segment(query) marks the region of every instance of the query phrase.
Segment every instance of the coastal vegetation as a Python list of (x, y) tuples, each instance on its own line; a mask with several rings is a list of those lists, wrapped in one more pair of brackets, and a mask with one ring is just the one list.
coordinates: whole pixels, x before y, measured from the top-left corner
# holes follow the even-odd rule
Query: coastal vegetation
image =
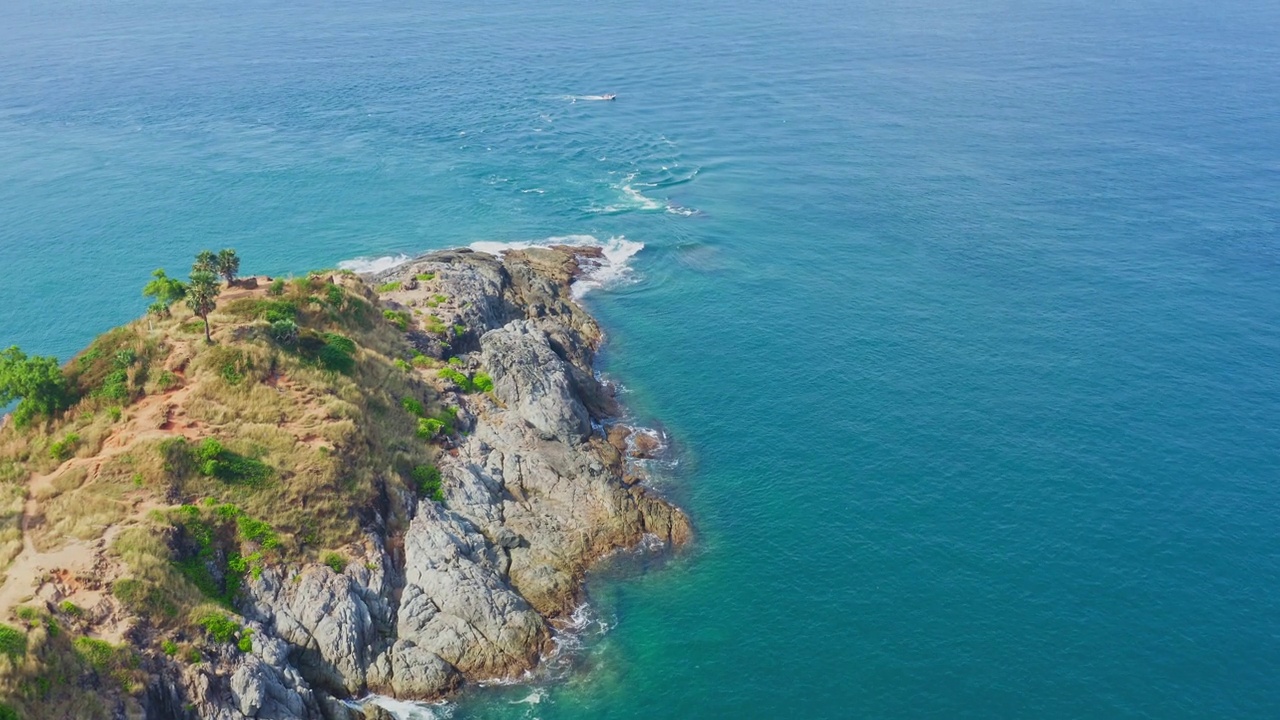
[[(318, 271), (287, 279), (241, 277), (234, 253), (202, 251), (185, 281), (156, 270), (142, 288), (150, 304), (142, 318), (100, 335), (65, 364), (12, 349), (0, 355), (3, 397), (15, 411), (0, 433), (0, 718), (173, 716), (176, 706), (192, 717), (317, 717), (366, 692), (429, 700), (454, 692), (462, 682), (524, 676), (551, 644), (550, 621), (574, 610), (580, 579), (594, 560), (652, 535), (676, 545), (688, 538), (688, 523), (678, 511), (625, 478), (625, 432), (598, 435), (591, 427), (612, 409), (609, 390), (591, 378), (591, 353), (600, 336), (592, 320), (570, 301), (575, 258), (567, 249), (506, 258), (464, 253), (436, 255), (371, 282), (344, 271)], [(476, 281), (482, 277), (534, 279), (495, 287)]]
[[(253, 631), (235, 615), (244, 585), (270, 568), (294, 567), (310, 560), (342, 573), (350, 561), (332, 550), (356, 542), (375, 512), (393, 529), (407, 525), (406, 507), (386, 500), (403, 494), (443, 503), (437, 444), (457, 431), (457, 417), (425, 369), (436, 363), (408, 344), (409, 313), (379, 310), (375, 293), (357, 278), (337, 273), (237, 285), (240, 259), (228, 250), (200, 252), (185, 283), (157, 269), (142, 291), (152, 301), (144, 318), (104, 334), (64, 366), (51, 357), (31, 357), (16, 347), (0, 352), (0, 404), (16, 403), (0, 437), (0, 571), (22, 551), (22, 499), (28, 495), (40, 504), (43, 521), (25, 532), (38, 553), (101, 539), (110, 528), (106, 553), (119, 566), (106, 591), (140, 623), (139, 635), (166, 657), (199, 663), (220, 645), (250, 652)], [(0, 717), (106, 717), (87, 687), (131, 697), (141, 690), (146, 665), (133, 647), (99, 636), (73, 597), (47, 607), (22, 605), (22, 626), (0, 626)]]

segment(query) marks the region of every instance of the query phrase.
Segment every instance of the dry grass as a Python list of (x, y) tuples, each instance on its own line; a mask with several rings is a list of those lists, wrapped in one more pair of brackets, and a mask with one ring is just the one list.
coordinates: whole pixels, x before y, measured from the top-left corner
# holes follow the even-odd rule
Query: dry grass
[(89, 647), (110, 648), (100, 641), (77, 648), (74, 637), (52, 617), (37, 608), (27, 608), (19, 628), (26, 631), (26, 651), (20, 654), (0, 654), (0, 692), (5, 704), (22, 718), (74, 718), (86, 720), (104, 720), (114, 717), (116, 707), (122, 709), (128, 717), (141, 717), (141, 706), (133, 696), (142, 692), (146, 678), (136, 665), (136, 653), (120, 647), (109, 657), (84, 652)]
[[(403, 334), (383, 318), (372, 292), (356, 278), (337, 274), (305, 277), (287, 285), (283, 296), (268, 298), (264, 289), (227, 303), (213, 316), (214, 344), (206, 344), (184, 309), (163, 320), (140, 320), (105, 334), (68, 365), (67, 373), (83, 399), (60, 418), (34, 427), (0, 429), (0, 570), (21, 552), (23, 507), (30, 483), (43, 520), (31, 530), (37, 547), (52, 546), (65, 538), (96, 539), (114, 525), (123, 526), (109, 548), (124, 570), (113, 586), (118, 600), (160, 636), (182, 636), (215, 599), (198, 588), (190, 573), (194, 551), (172, 508), (189, 503), (206, 515), (226, 503), (252, 522), (265, 523), (277, 544), (268, 549), (231, 527), (216, 540), (226, 555), (255, 556), (257, 564), (293, 564), (357, 541), (378, 516), (393, 532), (408, 523), (405, 499), (413, 497), (410, 469), (432, 461), (437, 450), (416, 436), (417, 421), (400, 404), (408, 396), (437, 413), (441, 401), (419, 372), (402, 362), (415, 356)], [(31, 629), (31, 654), (21, 661), (0, 659), (0, 693), (22, 712), (35, 707), (30, 684), (39, 673), (70, 673), (75, 654)], [(216, 438), (225, 452), (252, 468), (269, 467), (250, 482), (204, 472), (195, 450), (207, 438)], [(46, 693), (45, 717), (104, 717), (91, 693), (61, 699)], [(313, 350), (338, 334), (356, 345), (347, 373), (332, 370)], [(265, 314), (293, 313), (312, 350), (279, 338)], [(49, 448), (73, 435), (79, 438), (61, 459)]]

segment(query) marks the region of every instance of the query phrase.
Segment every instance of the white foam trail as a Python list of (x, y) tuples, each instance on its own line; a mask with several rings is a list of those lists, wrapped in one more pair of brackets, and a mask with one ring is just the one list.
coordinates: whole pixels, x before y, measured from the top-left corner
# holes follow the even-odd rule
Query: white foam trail
[(367, 257), (361, 257), (339, 262), (337, 266), (340, 269), (349, 270), (361, 274), (374, 274), (388, 270), (406, 262), (412, 259), (407, 255), (401, 254), (394, 256), (386, 256), (373, 258)]
[(563, 97), (565, 99), (575, 101), (579, 100), (590, 101), (607, 101), (614, 98), (606, 95), (568, 95)]
[(442, 702), (432, 704), (404, 701), (381, 695), (370, 695), (358, 702), (349, 704), (358, 708), (367, 705), (375, 705), (385, 710), (399, 720), (444, 720), (451, 717), (455, 706)]
[(472, 243), (469, 247), (475, 251), (498, 255), (508, 251), (526, 249), (533, 247), (559, 245), (601, 247), (602, 259), (582, 258), (579, 262), (585, 273), (575, 281), (572, 288), (573, 297), (580, 298), (592, 290), (613, 287), (634, 281), (634, 272), (630, 265), (631, 259), (645, 247), (641, 242), (629, 240), (621, 236), (612, 237), (603, 242), (591, 235), (571, 235), (551, 237), (538, 241), (499, 242), (487, 241)]
[(540, 704), (545, 697), (544, 691), (540, 689), (534, 689), (529, 695), (522, 699), (518, 700), (510, 701), (509, 704), (524, 704), (535, 705)]
[(663, 203), (646, 196), (631, 184), (635, 177), (633, 173), (621, 186), (621, 190), (627, 198), (641, 209), (648, 210), (656, 210), (664, 207)]

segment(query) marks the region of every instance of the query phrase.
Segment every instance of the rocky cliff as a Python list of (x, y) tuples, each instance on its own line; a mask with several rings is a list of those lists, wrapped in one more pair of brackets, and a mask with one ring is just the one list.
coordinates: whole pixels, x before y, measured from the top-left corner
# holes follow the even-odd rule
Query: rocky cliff
[[(603, 259), (587, 247), (516, 250), (499, 257), (464, 250), (430, 253), (370, 279), (323, 273), (284, 287), (266, 278), (231, 299), (213, 349), (135, 323), (129, 353), (114, 351), (130, 392), (118, 408), (94, 399), (80, 414), (84, 428), (46, 426), (37, 437), (0, 443), (1, 470), (27, 487), (0, 610), (19, 615), (27, 657), (0, 658), (13, 708), (30, 711), (43, 697), (85, 717), (212, 718), (360, 718), (351, 701), (372, 692), (404, 699), (436, 699), (471, 681), (522, 677), (552, 649), (555, 621), (573, 611), (586, 570), (603, 555), (653, 536), (672, 547), (688, 541), (690, 527), (683, 513), (644, 487), (613, 390), (592, 369), (601, 330), (570, 294), (573, 281)], [(93, 521), (66, 507), (102, 496), (127, 506)], [(65, 665), (64, 689), (40, 687), (33, 675)], [(45, 449), (74, 435), (73, 458)], [(132, 471), (131, 485), (115, 479), (117, 463)], [(107, 420), (83, 420), (102, 409)]]

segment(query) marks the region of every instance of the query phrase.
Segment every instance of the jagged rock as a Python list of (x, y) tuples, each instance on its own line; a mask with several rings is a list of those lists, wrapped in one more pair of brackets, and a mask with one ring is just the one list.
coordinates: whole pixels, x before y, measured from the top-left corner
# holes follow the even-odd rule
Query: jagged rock
[[(464, 326), (465, 332), (409, 328), (408, 335), (419, 349), (436, 357), (462, 355), (460, 367), (470, 373), (485, 371), (493, 378), (493, 393), (449, 394), (458, 405), (458, 433), (442, 440), (439, 460), (445, 503), (432, 502), (390, 482), (378, 509), (358, 508), (366, 537), (337, 550), (352, 560), (341, 573), (319, 563), (266, 567), (246, 584), (239, 609), (254, 630), (249, 654), (227, 643), (195, 666), (152, 654), (156, 677), (142, 697), (149, 717), (213, 720), (352, 720), (384, 717), (374, 705), (357, 710), (347, 702), (373, 692), (415, 699), (437, 698), (470, 681), (520, 677), (552, 647), (549, 620), (566, 615), (578, 604), (582, 578), (592, 563), (613, 550), (634, 546), (650, 537), (677, 546), (692, 534), (686, 516), (640, 484), (644, 472), (626, 458), (655, 452), (627, 427), (612, 423), (608, 436), (592, 428), (615, 422), (618, 411), (612, 388), (594, 377), (592, 364), (601, 336), (594, 320), (572, 298), (570, 283), (583, 272), (577, 260), (583, 249), (535, 248), (498, 257), (467, 251), (434, 252), (378, 276), (375, 283), (400, 282), (399, 306), (428, 307), (443, 321)], [(376, 295), (357, 280), (338, 278), (371, 299)], [(395, 458), (387, 457), (387, 473), (400, 472)], [(414, 382), (438, 382), (433, 373), (423, 373)]]
[(471, 675), (510, 676), (531, 668), (550, 636), (543, 618), (508, 584), (499, 569), (498, 552), (471, 522), (424, 500), (405, 537), (405, 586), (401, 601), (397, 637), (438, 656), (462, 672)]
[(362, 597), (348, 576), (340, 575), (323, 565), (313, 565), (302, 568), (297, 580), (285, 582), (278, 572), (269, 569), (248, 586), (251, 603), (245, 615), (260, 621), (282, 639), (301, 650), (299, 663), (313, 682), (325, 688), (346, 693), (359, 693), (365, 685), (365, 668), (368, 662), (372, 617)]
[(490, 369), (496, 395), (545, 437), (559, 439), (569, 443), (581, 441), (590, 426), (590, 418), (580, 399), (572, 392), (570, 379), (563, 360), (552, 350), (545, 333), (529, 322), (517, 320), (481, 336), (484, 365)]
[(401, 639), (392, 649), (390, 655), (393, 678), (391, 682), (391, 687), (397, 697), (433, 697), (456, 687), (460, 681), (459, 673), (453, 666), (434, 653), (414, 645)]

